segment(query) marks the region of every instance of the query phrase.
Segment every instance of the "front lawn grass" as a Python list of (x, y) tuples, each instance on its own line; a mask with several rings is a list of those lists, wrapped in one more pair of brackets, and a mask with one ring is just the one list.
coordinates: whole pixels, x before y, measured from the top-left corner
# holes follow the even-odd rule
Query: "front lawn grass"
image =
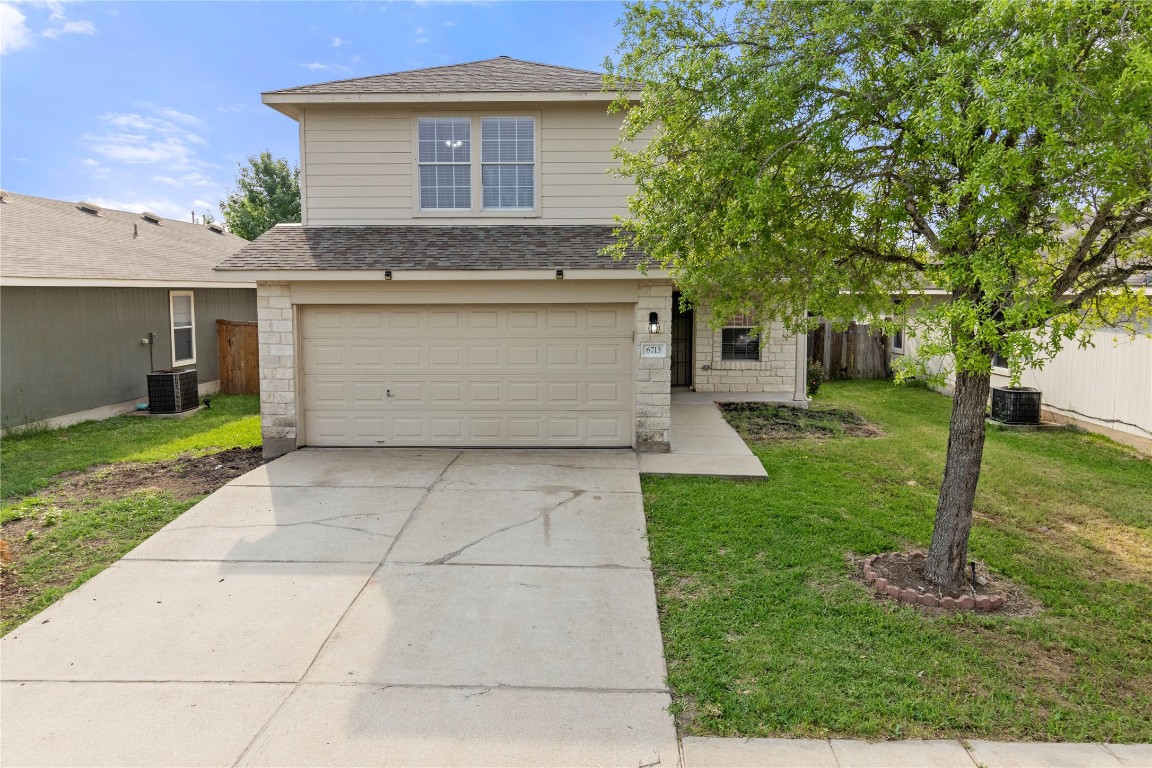
[[(194, 456), (261, 445), (257, 396), (213, 396), (210, 408), (183, 420), (160, 420), (128, 415), (98, 422), (88, 422), (58, 430), (35, 430), (5, 437), (0, 445), (0, 534), (13, 560), (2, 565), (0, 633), (6, 633), (107, 567), (203, 497), (203, 487), (178, 478)], [(221, 472), (221, 483), (236, 473)]]
[(928, 547), (943, 462), (950, 400), (933, 392), (881, 382), (844, 382), (824, 386), (816, 404), (854, 409), (884, 433), (879, 437), (778, 440), (749, 443), (770, 474), (766, 480), (646, 477), (643, 484), (664, 641), (677, 718), (687, 734), (738, 736), (844, 736), (868, 738), (979, 738), (1124, 742), (1152, 739), (1152, 460), (1096, 436), (1077, 432), (1013, 432), (989, 429), (970, 552), (1044, 605), (1035, 616), (954, 614), (938, 616), (875, 598), (856, 580), (848, 556)]
[(0, 445), (0, 496), (5, 500), (29, 494), (50, 483), (57, 474), (70, 470), (83, 470), (93, 465), (123, 462), (151, 462), (174, 458), (184, 453), (203, 454), (235, 447), (253, 447), (261, 444), (258, 395), (216, 395), (210, 398), (210, 407), (185, 419), (153, 419), (145, 416), (127, 415), (100, 421), (86, 422), (62, 429), (29, 431), (5, 436)]

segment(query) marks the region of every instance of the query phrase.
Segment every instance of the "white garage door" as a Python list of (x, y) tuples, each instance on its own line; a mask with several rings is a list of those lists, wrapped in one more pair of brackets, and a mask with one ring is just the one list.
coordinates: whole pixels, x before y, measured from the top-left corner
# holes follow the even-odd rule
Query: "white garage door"
[(300, 313), (305, 440), (315, 446), (629, 446), (632, 439), (632, 388), (634, 308), (630, 305), (516, 305), (456, 306), (309, 306)]

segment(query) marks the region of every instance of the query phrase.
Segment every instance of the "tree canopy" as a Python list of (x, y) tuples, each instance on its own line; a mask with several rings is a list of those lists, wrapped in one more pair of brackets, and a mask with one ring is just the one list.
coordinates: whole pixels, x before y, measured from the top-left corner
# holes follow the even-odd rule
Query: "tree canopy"
[(248, 240), (253, 240), (278, 223), (301, 221), (301, 198), (298, 167), (290, 167), (285, 159), (274, 159), (269, 151), (264, 151), (240, 164), (236, 189), (230, 192), (220, 206), (226, 225), (231, 232)]
[[(1152, 266), (1152, 6), (1138, 0), (875, 2), (742, 2), (677, 0), (626, 5), (619, 57), (609, 63), (608, 85), (620, 91), (617, 107), (628, 108), (618, 170), (637, 184), (618, 247), (637, 247), (673, 274), (687, 301), (710, 306), (715, 320), (747, 311), (803, 331), (809, 312), (842, 322), (857, 319), (881, 323), (916, 306), (913, 326), (922, 355), (949, 359), (957, 377), (957, 407), (937, 519), (960, 478), (965, 489), (949, 502), (951, 511), (970, 514), (983, 443), (983, 406), (993, 354), (1004, 356), (1015, 369), (1043, 361), (1096, 324), (1135, 326), (1152, 315), (1147, 294), (1130, 281)], [(956, 544), (949, 555), (963, 567), (964, 548)]]

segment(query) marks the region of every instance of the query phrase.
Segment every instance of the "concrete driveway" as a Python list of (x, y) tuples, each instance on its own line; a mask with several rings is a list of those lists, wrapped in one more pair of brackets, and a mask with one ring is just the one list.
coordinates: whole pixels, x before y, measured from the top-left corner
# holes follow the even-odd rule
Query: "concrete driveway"
[(214, 493), (99, 576), (5, 638), (1, 643), (3, 764), (26, 765), (462, 765), (678, 765), (646, 540), (636, 456), (630, 451), (504, 451), (305, 449), (256, 470)]

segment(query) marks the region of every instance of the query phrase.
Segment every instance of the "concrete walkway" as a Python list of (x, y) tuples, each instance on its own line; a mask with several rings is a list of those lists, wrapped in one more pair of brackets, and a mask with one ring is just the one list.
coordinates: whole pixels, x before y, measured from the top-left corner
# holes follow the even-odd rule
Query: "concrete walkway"
[(685, 737), (683, 741), (684, 768), (1147, 768), (1152, 765), (1152, 744), (1127, 745), (1067, 743), (1010, 743), (973, 740), (964, 742), (943, 740), (870, 742), (846, 740), (736, 739)]
[(679, 753), (669, 705), (635, 454), (629, 451), (424, 451), (419, 450), (300, 450), (240, 478), (203, 501), (113, 566), (2, 640), (3, 765), (209, 765), (442, 766), (678, 765)]
[(767, 476), (764, 466), (721, 415), (717, 402), (778, 402), (790, 405), (791, 400), (781, 400), (779, 395), (756, 393), (700, 393), (674, 388), (671, 399), (671, 421), (670, 452), (665, 454), (647, 453), (639, 454), (639, 469), (644, 474), (673, 474), (762, 478)]

